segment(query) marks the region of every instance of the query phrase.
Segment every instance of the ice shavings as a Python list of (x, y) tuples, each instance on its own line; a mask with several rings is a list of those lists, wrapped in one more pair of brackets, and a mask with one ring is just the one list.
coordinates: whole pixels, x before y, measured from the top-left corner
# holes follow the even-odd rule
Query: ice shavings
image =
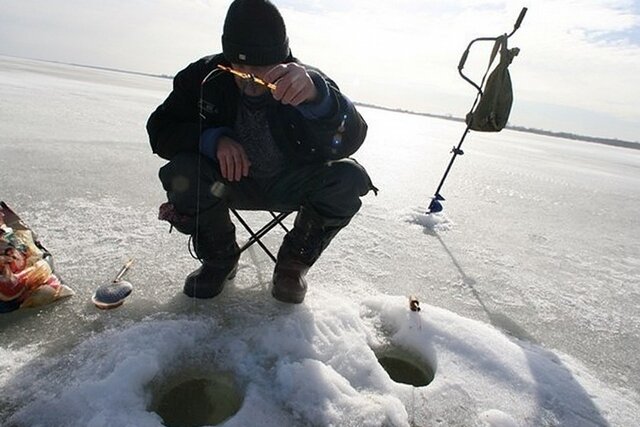
[[(261, 317), (249, 312), (236, 314), (235, 322), (218, 322), (208, 316), (178, 316), (156, 315), (141, 322), (102, 332), (70, 350), (70, 354), (42, 361), (28, 360), (14, 367), (12, 376), (3, 387), (14, 400), (9, 404), (23, 406), (9, 418), (9, 423), (35, 425), (99, 426), (110, 425), (161, 426), (161, 419), (148, 407), (164, 377), (198, 369), (229, 372), (237, 383), (244, 399), (240, 411), (225, 422), (225, 426), (260, 425), (389, 426), (429, 425), (439, 419), (470, 425), (510, 426), (515, 425), (580, 425), (585, 420), (604, 425), (599, 405), (609, 407), (613, 398), (620, 409), (608, 415), (623, 425), (633, 419), (630, 402), (620, 410), (622, 397), (598, 384), (571, 360), (529, 344), (514, 341), (488, 325), (459, 316), (446, 310), (423, 304), (422, 312), (410, 312), (403, 297), (374, 296), (365, 300), (361, 306), (350, 305), (340, 296), (318, 291), (306, 304), (295, 308), (278, 306)], [(392, 381), (377, 361), (375, 350), (388, 346), (417, 355), (417, 359), (434, 367), (435, 379), (429, 386), (417, 388)], [(590, 389), (599, 389), (596, 407)], [(36, 387), (40, 391), (33, 397), (27, 391)]]
[[(88, 426), (117, 425), (160, 426), (161, 419), (156, 414), (147, 412), (148, 393), (145, 388), (154, 377), (171, 368), (186, 353), (197, 346), (197, 342), (203, 339), (211, 323), (194, 320), (165, 320), (160, 322), (151, 321), (118, 330), (111, 330), (97, 335), (81, 344), (67, 355), (39, 360), (14, 368), (13, 376), (6, 386), (13, 391), (17, 403), (28, 403), (9, 419), (9, 425), (48, 425)], [(34, 390), (38, 390), (35, 396), (31, 395)]]
[(454, 223), (442, 212), (436, 213), (426, 213), (425, 208), (415, 207), (401, 213), (401, 218), (406, 222), (424, 227), (425, 232), (436, 232), (447, 231), (451, 229)]
[(281, 390), (289, 408), (293, 410), (299, 419), (308, 423), (313, 422), (319, 425), (351, 426), (372, 426), (389, 425), (400, 426), (407, 425), (407, 417), (406, 412), (400, 400), (392, 396), (357, 389), (346, 379), (329, 366), (319, 361), (306, 359), (300, 362), (283, 362), (278, 365), (276, 386)]

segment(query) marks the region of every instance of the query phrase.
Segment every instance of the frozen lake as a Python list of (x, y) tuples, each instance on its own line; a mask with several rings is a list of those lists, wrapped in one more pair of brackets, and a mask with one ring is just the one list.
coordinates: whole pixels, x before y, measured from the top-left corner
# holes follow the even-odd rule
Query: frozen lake
[[(426, 226), (422, 215), (464, 128), (462, 123), (364, 108), (360, 110), (370, 126), (367, 141), (355, 156), (368, 170), (381, 194), (365, 196), (361, 211), (332, 244), (308, 276), (310, 292), (304, 305), (293, 308), (276, 303), (267, 292), (273, 263), (257, 248), (242, 256), (238, 277), (213, 301), (194, 301), (180, 295), (184, 276), (198, 265), (187, 253), (187, 239), (156, 219), (158, 206), (165, 198), (156, 174), (163, 161), (151, 154), (144, 127), (149, 114), (169, 93), (171, 80), (39, 62), (0, 57), (0, 196), (35, 229), (56, 260), (58, 273), (77, 295), (41, 310), (26, 310), (0, 315), (0, 419), (15, 425), (124, 425), (161, 425), (149, 408), (150, 384), (179, 365), (211, 364), (237, 378), (246, 403), (228, 425), (262, 421), (267, 425), (347, 425), (346, 419), (358, 425), (630, 425), (640, 416), (640, 151), (509, 131), (493, 134), (470, 133), (443, 190), (445, 213)], [(413, 350), (438, 368), (432, 386), (414, 389), (390, 382), (367, 349), (384, 347), (386, 341)], [(123, 307), (109, 312), (98, 311), (89, 300), (96, 288), (112, 278), (127, 258), (137, 259), (129, 278), (136, 288)], [(416, 295), (424, 307), (418, 318), (404, 309), (407, 295)], [(276, 249), (283, 234), (274, 231), (265, 242)]]

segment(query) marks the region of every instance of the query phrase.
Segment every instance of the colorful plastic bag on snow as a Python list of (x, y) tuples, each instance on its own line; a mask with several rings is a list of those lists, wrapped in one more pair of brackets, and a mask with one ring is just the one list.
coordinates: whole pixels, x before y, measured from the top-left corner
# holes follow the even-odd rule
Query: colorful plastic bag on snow
[(21, 308), (43, 306), (65, 297), (71, 296), (75, 293), (62, 283), (54, 272), (53, 259), (51, 255), (41, 244), (33, 232), (4, 202), (0, 202), (0, 313), (5, 313)]

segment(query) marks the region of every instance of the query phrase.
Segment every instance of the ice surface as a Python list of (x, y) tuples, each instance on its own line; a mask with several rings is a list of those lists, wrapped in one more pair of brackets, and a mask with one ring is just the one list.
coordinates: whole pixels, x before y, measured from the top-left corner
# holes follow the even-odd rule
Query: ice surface
[[(311, 289), (304, 305), (292, 307), (274, 301), (267, 290), (273, 264), (258, 248), (243, 255), (236, 279), (214, 301), (193, 301), (180, 294), (182, 279), (197, 263), (188, 257), (186, 239), (156, 220), (157, 206), (165, 199), (156, 174), (163, 162), (150, 154), (143, 125), (148, 115), (167, 94), (171, 81), (0, 57), (0, 193), (38, 233), (56, 259), (58, 272), (78, 294), (66, 301), (40, 310), (23, 310), (0, 317), (0, 425), (159, 426), (162, 420), (148, 408), (162, 380), (198, 369), (231, 373), (243, 395), (242, 408), (224, 425), (390, 425), (539, 426), (634, 425), (640, 416), (639, 335), (640, 226), (637, 212), (640, 199), (640, 151), (505, 131), (489, 135), (472, 133), (443, 190), (445, 211), (437, 216), (422, 215), (463, 129), (459, 123), (362, 108), (370, 127), (368, 140), (357, 156), (382, 192), (365, 197), (362, 210), (335, 240), (308, 276)], [(435, 370), (434, 382), (419, 389), (392, 381), (376, 360), (376, 352), (389, 347), (410, 353)], [(136, 289), (120, 309), (98, 311), (89, 300), (97, 287), (112, 278), (130, 256), (137, 260), (127, 278)], [(407, 295), (420, 298), (422, 312), (409, 312)], [(276, 230), (264, 240), (275, 248), (283, 234)], [(265, 219), (259, 212), (246, 217)]]

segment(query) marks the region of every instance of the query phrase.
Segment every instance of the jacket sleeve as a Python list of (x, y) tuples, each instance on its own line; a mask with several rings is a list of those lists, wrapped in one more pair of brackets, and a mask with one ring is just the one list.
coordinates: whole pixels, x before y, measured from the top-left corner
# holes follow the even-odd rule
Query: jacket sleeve
[(190, 65), (176, 75), (173, 81), (173, 89), (165, 101), (151, 114), (146, 126), (151, 147), (154, 153), (165, 159), (169, 160), (178, 153), (184, 151), (192, 151), (197, 152), (199, 148), (200, 130), (198, 106), (200, 86), (200, 64), (197, 62)]
[[(305, 117), (305, 133), (315, 148), (320, 150), (322, 157), (331, 160), (341, 159), (350, 156), (358, 150), (364, 141), (366, 136), (368, 127), (365, 121), (356, 109), (353, 103), (344, 95), (340, 91), (337, 85), (330, 79), (318, 70), (310, 68), (310, 74), (317, 87), (320, 82), (326, 84), (327, 91), (324, 95), (329, 97), (329, 108), (304, 108), (308, 111), (327, 110), (324, 116), (308, 118), (312, 116), (304, 111), (300, 111)], [(326, 99), (319, 101), (326, 105)]]

